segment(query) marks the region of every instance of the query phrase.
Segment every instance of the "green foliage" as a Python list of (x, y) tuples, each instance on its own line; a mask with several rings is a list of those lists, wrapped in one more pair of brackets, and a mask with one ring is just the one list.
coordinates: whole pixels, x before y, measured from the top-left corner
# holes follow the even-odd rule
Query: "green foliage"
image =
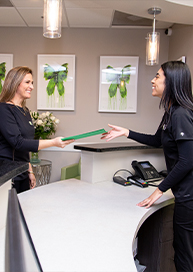
[(130, 78), (130, 69), (131, 65), (126, 65), (128, 66), (124, 66), (122, 70), (122, 78), (121, 76), (122, 80), (123, 80), (128, 84), (129, 84)]
[(122, 98), (125, 98), (127, 94), (127, 90), (125, 85), (125, 81), (122, 80), (119, 86), (120, 92)]
[(116, 96), (118, 84), (112, 83), (111, 84), (108, 90), (109, 96), (111, 98)]
[(53, 78), (51, 78), (48, 83), (47, 88), (46, 88), (48, 96), (50, 96), (54, 93), (55, 87), (55, 82)]
[(55, 88), (57, 85), (57, 89), (60, 96), (63, 96), (65, 92), (65, 88), (64, 87), (63, 82), (67, 80), (68, 70), (68, 63), (64, 63), (66, 64), (62, 64), (56, 72), (50, 65), (46, 64), (44, 68), (44, 76), (45, 80), (49, 80), (46, 90), (47, 90), (48, 97), (54, 94)]
[(5, 78), (6, 68), (6, 64), (7, 63), (4, 62), (0, 63), (0, 94), (2, 90), (2, 80), (6, 79)]
[(62, 82), (58, 82), (57, 84), (57, 88), (60, 96), (64, 95), (65, 91), (64, 86)]
[(131, 65), (127, 65), (123, 67), (123, 68), (120, 73), (117, 69), (116, 69), (109, 65), (106, 68), (110, 71), (108, 72), (107, 70), (106, 75), (106, 79), (107, 81), (112, 82), (108, 90), (109, 96), (111, 98), (115, 97), (117, 93), (117, 89), (119, 89), (121, 97), (126, 99), (127, 93), (126, 83), (129, 84), (130, 78), (130, 69)]

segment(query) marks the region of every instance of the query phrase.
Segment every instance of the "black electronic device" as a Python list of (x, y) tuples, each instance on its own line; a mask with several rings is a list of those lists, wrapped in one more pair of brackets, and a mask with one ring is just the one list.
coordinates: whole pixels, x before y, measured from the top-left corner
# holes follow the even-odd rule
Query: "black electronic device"
[(125, 179), (120, 176), (114, 176), (113, 179), (114, 182), (125, 186), (131, 185), (131, 182), (130, 181)]
[[(125, 186), (131, 185), (131, 183), (132, 182), (128, 181), (128, 173), (131, 177), (132, 173), (126, 169), (121, 169), (117, 171), (116, 171), (114, 175), (113, 176), (113, 180), (114, 182), (119, 184)], [(116, 174), (120, 173), (119, 174), (119, 175)]]
[(148, 187), (148, 182), (137, 176), (130, 176), (132, 177), (128, 177), (128, 181), (132, 184), (136, 185), (143, 188)]
[(140, 177), (141, 178), (146, 181), (158, 181), (164, 178), (161, 176), (152, 164), (148, 161), (139, 161), (141, 162), (136, 161), (132, 161), (132, 163), (131, 164), (135, 171), (135, 175)]

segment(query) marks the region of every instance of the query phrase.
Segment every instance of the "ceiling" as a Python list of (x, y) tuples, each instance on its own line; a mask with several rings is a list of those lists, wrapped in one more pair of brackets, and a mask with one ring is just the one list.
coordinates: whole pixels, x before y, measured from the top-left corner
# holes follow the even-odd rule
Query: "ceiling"
[[(63, 0), (63, 8), (62, 27), (73, 28), (113, 28), (117, 27), (126, 28), (137, 28), (152, 27), (152, 21), (153, 15), (148, 15), (148, 9), (154, 7), (162, 8), (161, 14), (156, 16), (156, 28), (161, 29), (165, 29), (170, 27), (176, 23), (193, 25), (193, 0)], [(0, 27), (43, 27), (43, 6), (44, 0), (0, 0)]]

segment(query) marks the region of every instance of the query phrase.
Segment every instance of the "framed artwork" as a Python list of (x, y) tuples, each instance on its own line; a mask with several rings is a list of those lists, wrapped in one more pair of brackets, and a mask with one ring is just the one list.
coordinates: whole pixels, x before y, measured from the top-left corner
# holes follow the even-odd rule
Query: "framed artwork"
[(139, 57), (119, 56), (100, 56), (100, 75), (99, 98), (99, 112), (107, 112), (130, 113), (136, 113), (137, 109), (137, 93), (138, 71), (138, 67)]
[(38, 65), (37, 69), (38, 73), (37, 82), (37, 109), (40, 110), (74, 110), (75, 90), (75, 55), (38, 55), (38, 62), (37, 60)]
[(3, 84), (4, 82), (4, 80), (6, 76), (9, 71), (9, 70), (13, 68), (13, 54), (0, 54), (0, 92), (1, 94)]

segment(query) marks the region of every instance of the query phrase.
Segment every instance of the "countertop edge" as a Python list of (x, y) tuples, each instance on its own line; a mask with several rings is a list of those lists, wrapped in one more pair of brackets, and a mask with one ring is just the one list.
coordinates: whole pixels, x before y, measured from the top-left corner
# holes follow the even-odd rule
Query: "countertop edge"
[[(27, 162), (12, 162), (8, 161), (7, 163), (9, 164), (9, 168), (13, 168), (6, 173), (1, 176), (0, 177), (0, 186), (4, 184), (4, 183), (10, 179), (14, 178), (16, 176), (28, 170), (29, 166), (29, 163)], [(1, 169), (0, 167), (0, 171), (1, 173)], [(3, 167), (5, 167), (4, 165)]]
[(145, 145), (135, 145), (119, 143), (115, 143), (115, 144), (111, 145), (106, 144), (106, 147), (105, 144), (82, 144), (74, 145), (74, 149), (83, 150), (81, 151), (98, 152), (109, 152), (116, 151), (131, 150), (148, 149), (162, 149), (161, 147), (157, 148), (158, 147), (153, 147)]

